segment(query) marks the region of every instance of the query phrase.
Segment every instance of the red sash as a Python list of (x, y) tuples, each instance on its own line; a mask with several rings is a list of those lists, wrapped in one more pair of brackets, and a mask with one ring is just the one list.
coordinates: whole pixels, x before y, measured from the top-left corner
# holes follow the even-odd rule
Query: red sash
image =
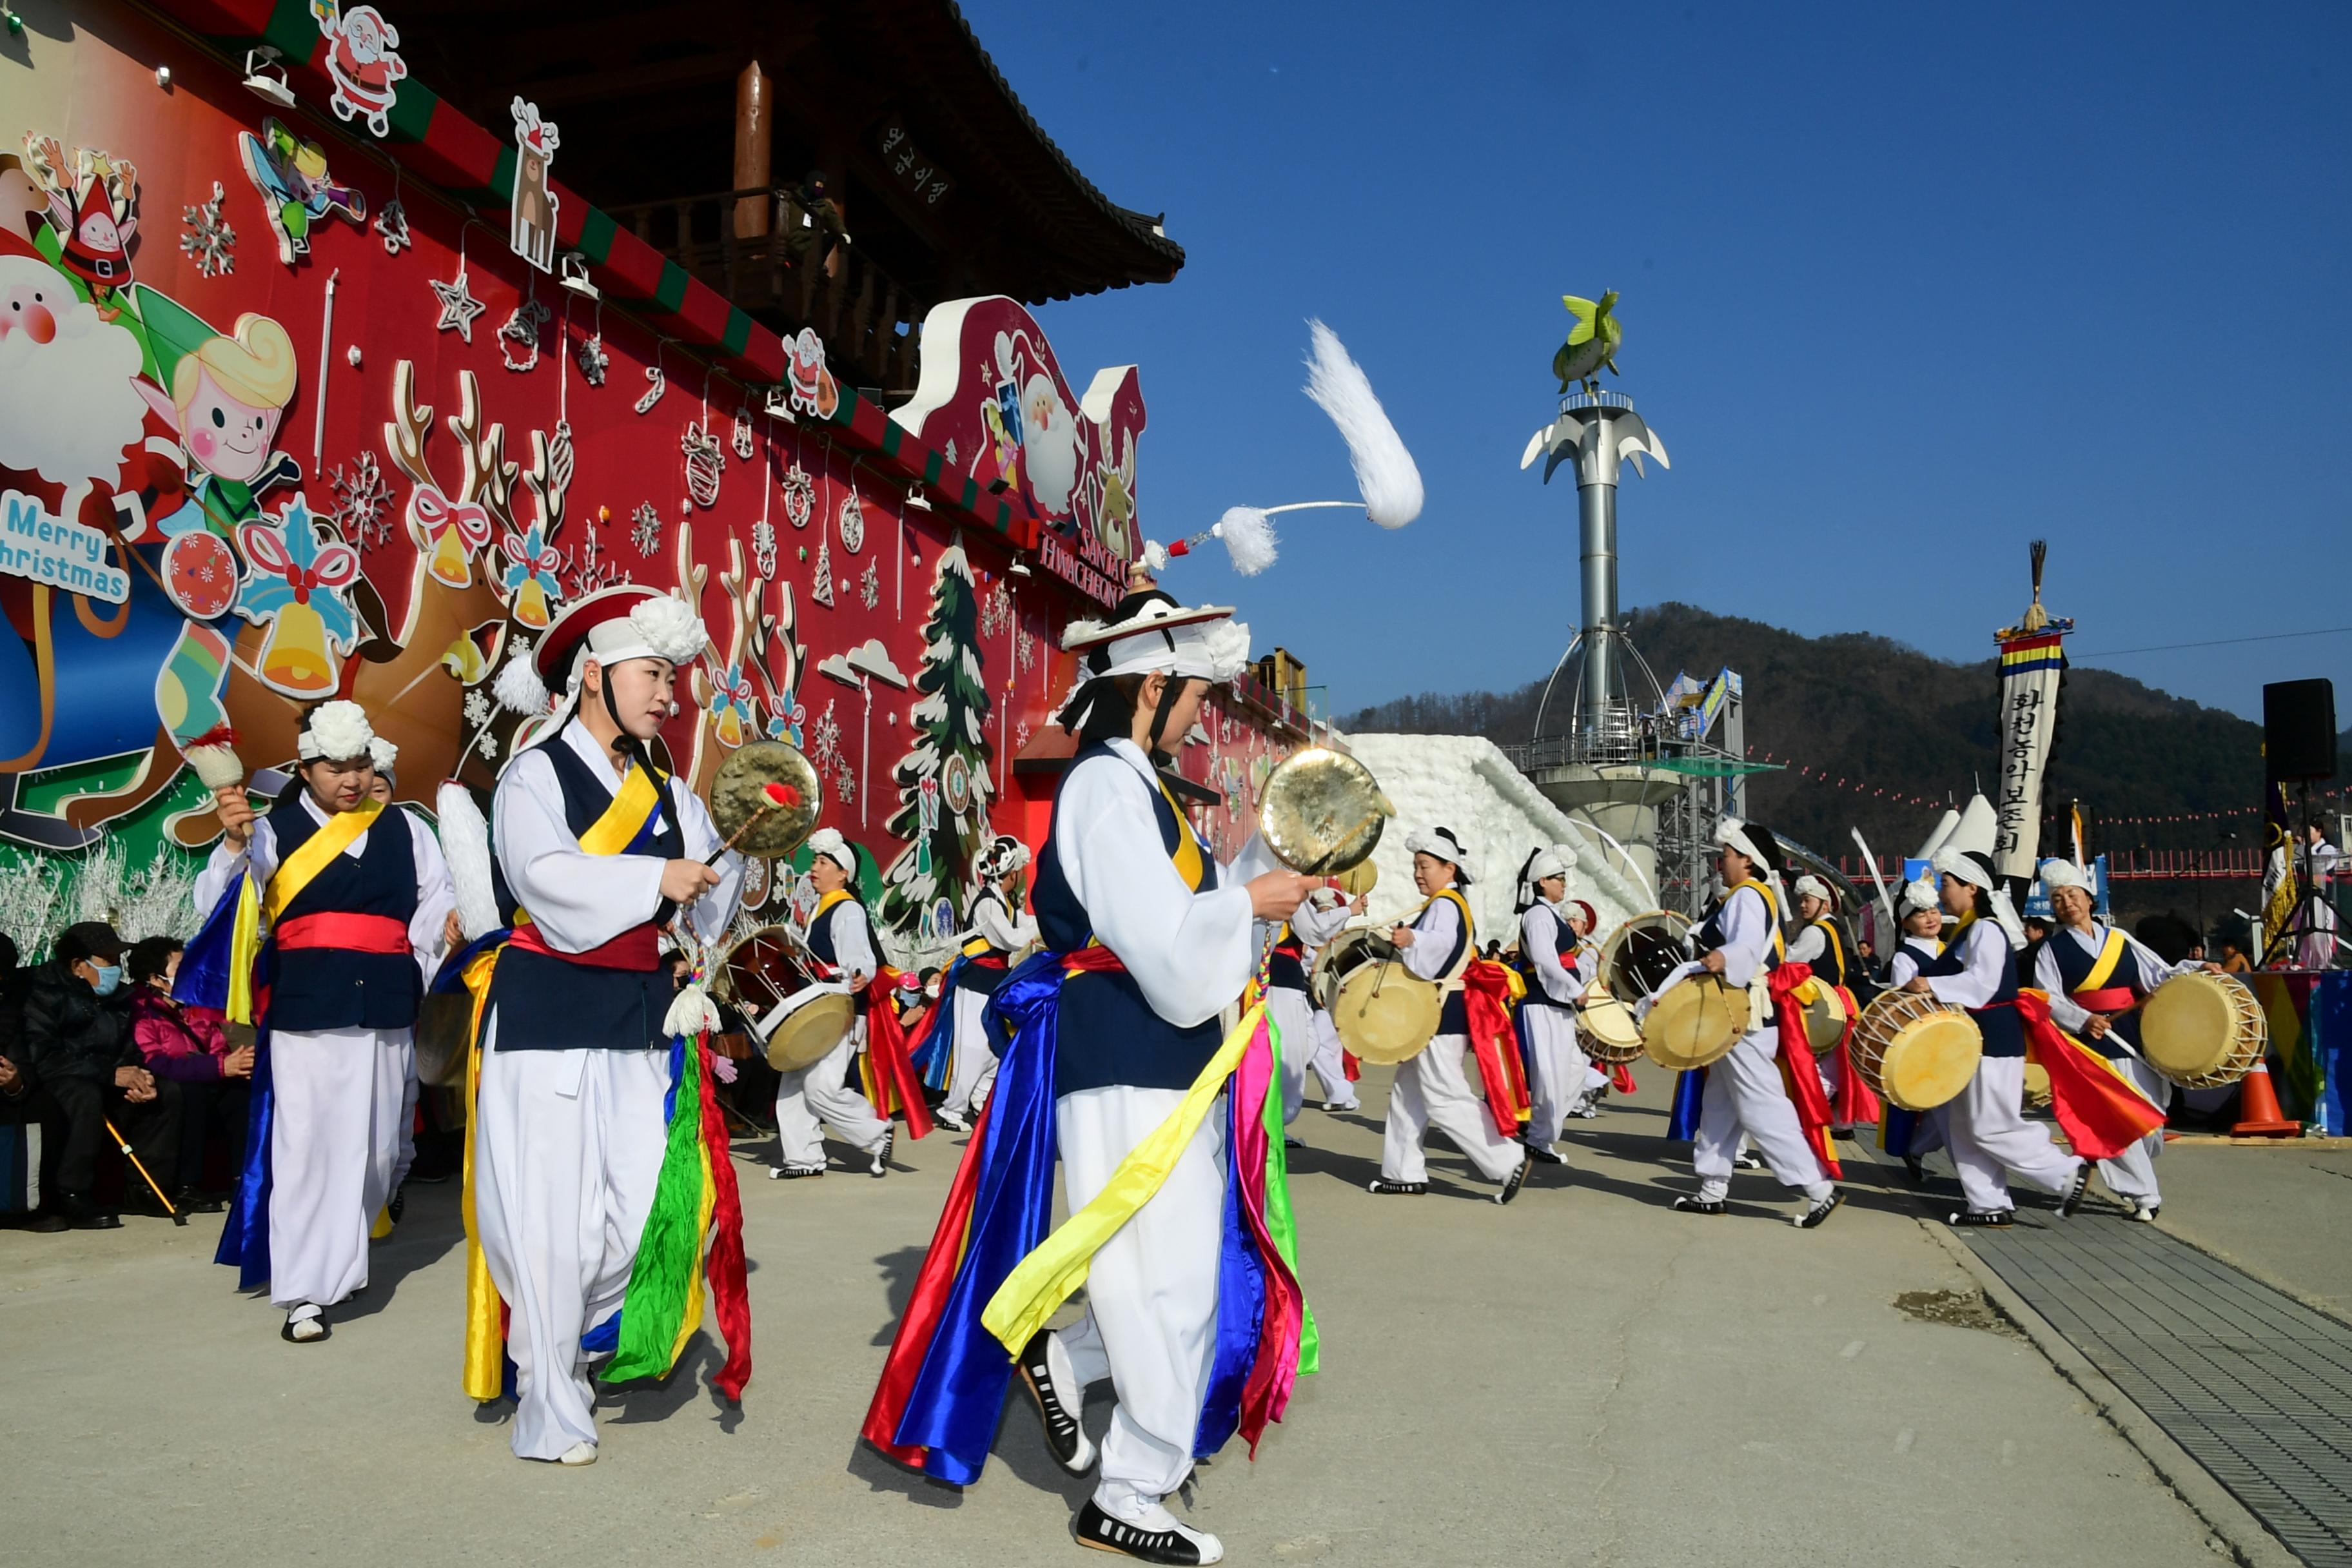
[(2105, 1057), (2059, 1030), (2052, 1020), (2046, 997), (2038, 991), (2021, 989), (2014, 1005), (2023, 1023), (2030, 1060), (2042, 1066), (2050, 1079), (2053, 1115), (2067, 1134), (2075, 1153), (2088, 1159), (2110, 1159), (2166, 1122), (2164, 1115)]
[(405, 954), (411, 952), (407, 921), (389, 916), (329, 910), (305, 915), (283, 921), (274, 930), (274, 941), (280, 951), (326, 948), (380, 954)]
[(583, 952), (569, 952), (551, 947), (536, 923), (526, 923), (514, 928), (508, 945), (577, 965), (648, 973), (659, 967), (658, 928), (650, 923), (634, 927), (604, 944)]
[(1802, 1009), (1788, 994), (1813, 976), (1809, 965), (1800, 962), (1784, 962), (1770, 973), (1769, 985), (1774, 1006), (1780, 1065), (1785, 1088), (1798, 1115), (1806, 1142), (1814, 1152), (1826, 1179), (1842, 1179), (1842, 1172), (1830, 1132), (1830, 1109), (1821, 1083), (1818, 1067), (1803, 1026)]
[(2138, 998), (2129, 986), (2109, 986), (2093, 990), (2072, 993), (2069, 999), (2088, 1012), (2105, 1014), (2119, 1013), (2129, 1009)]
[(1464, 970), (1465, 1007), (1471, 1047), (1479, 1068), (1487, 1110), (1501, 1137), (1517, 1140), (1529, 1111), (1529, 1100), (1510, 1011), (1509, 972), (1500, 963), (1476, 959)]

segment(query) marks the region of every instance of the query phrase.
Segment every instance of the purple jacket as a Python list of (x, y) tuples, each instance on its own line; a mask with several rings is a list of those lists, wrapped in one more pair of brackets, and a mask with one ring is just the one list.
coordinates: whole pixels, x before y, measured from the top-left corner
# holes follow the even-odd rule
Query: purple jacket
[(149, 1070), (160, 1077), (184, 1081), (213, 1081), (221, 1078), (221, 1058), (228, 1050), (219, 1017), (209, 1010), (184, 1008), (152, 986), (142, 985), (131, 1001), (135, 1041)]

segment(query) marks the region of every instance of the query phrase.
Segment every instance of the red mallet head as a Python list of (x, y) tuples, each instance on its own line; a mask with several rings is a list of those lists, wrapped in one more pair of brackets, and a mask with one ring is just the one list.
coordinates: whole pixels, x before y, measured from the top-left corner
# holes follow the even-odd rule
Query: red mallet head
[(802, 805), (803, 797), (800, 792), (790, 785), (781, 782), (772, 782), (764, 786), (764, 793), (769, 802), (775, 806), (787, 809), (796, 808)]

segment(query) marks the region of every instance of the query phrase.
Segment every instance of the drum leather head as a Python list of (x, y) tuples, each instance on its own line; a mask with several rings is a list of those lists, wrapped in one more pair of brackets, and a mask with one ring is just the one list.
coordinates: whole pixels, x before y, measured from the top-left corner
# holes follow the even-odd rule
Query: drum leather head
[(1981, 1053), (1981, 1034), (1975, 1023), (1961, 1012), (1940, 1012), (1916, 1019), (1897, 1032), (1888, 1044), (1880, 1064), (1881, 1093), (1899, 1108), (1914, 1111), (1932, 1110), (1954, 1099), (1975, 1075)]
[(1655, 910), (1630, 916), (1604, 942), (1598, 976), (1609, 984), (1612, 993), (1630, 1002), (1654, 993), (1671, 972), (1689, 956), (1686, 936), (1691, 922), (1674, 911)]
[(2233, 976), (2194, 972), (2167, 980), (2153, 992), (2143, 1007), (2140, 1026), (2141, 1047), (2147, 1063), (2170, 1080), (2192, 1088), (2219, 1087), (2238, 1081), (2263, 1055), (2267, 1040), (2267, 1022), (2250, 989)]
[(1309, 984), (1325, 1005), (1344, 1047), (1362, 1061), (1391, 1066), (1410, 1058), (1427, 1046), (1440, 1021), (1443, 995), (1439, 984), (1413, 976), (1398, 959), (1396, 948), (1384, 932), (1360, 927), (1335, 939), (1322, 950)]
[(1747, 991), (1730, 986), (1717, 976), (1700, 973), (1666, 991), (1652, 1007), (1643, 1027), (1645, 1053), (1663, 1067), (1685, 1071), (1709, 1065), (1731, 1051), (1748, 1028), (1749, 1007)]
[(856, 1017), (854, 999), (845, 994), (826, 994), (814, 998), (792, 1011), (777, 1023), (769, 1035), (764, 1054), (770, 1066), (780, 1072), (809, 1068), (824, 1058), (851, 1028)]
[(1577, 1016), (1576, 1031), (1579, 1046), (1592, 1061), (1606, 1066), (1629, 1063), (1643, 1055), (1642, 1027), (1628, 1007), (1615, 999), (1598, 978), (1583, 992), (1584, 1008)]
[(1813, 999), (1806, 1004), (1802, 1010), (1803, 1025), (1811, 1048), (1817, 1055), (1835, 1050), (1844, 1037), (1848, 1016), (1843, 1001), (1837, 991), (1825, 984), (1817, 984)]

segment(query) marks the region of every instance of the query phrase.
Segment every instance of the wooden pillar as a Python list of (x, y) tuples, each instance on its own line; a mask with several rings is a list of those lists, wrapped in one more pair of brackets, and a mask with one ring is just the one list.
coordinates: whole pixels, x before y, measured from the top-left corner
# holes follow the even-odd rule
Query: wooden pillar
[[(746, 66), (738, 78), (733, 164), (733, 188), (740, 192), (756, 188), (763, 192), (772, 184), (773, 84), (756, 59)], [(768, 236), (772, 205), (764, 194), (758, 197), (740, 197), (734, 205), (734, 232), (739, 238)]]

